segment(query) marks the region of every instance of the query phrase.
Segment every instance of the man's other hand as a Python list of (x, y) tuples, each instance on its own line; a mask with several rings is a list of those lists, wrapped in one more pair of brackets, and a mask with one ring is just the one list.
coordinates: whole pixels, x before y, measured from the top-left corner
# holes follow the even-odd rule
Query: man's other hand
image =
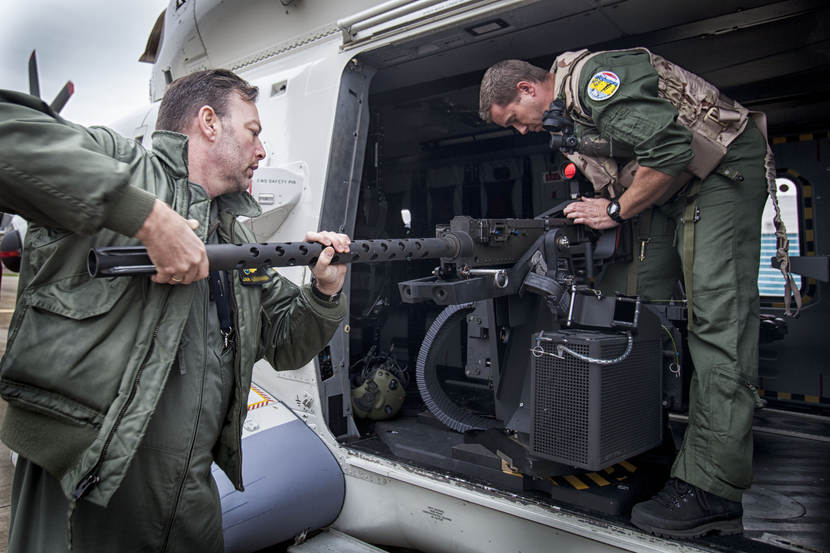
[(619, 225), (607, 215), (607, 208), (610, 202), (607, 198), (590, 198), (582, 197), (580, 201), (575, 201), (564, 208), (564, 214), (575, 223), (580, 224), (584, 224), (592, 228), (599, 230), (612, 228)]
[(316, 280), (316, 288), (325, 295), (334, 295), (342, 289), (347, 269), (345, 264), (331, 265), (331, 261), (336, 251), (340, 253), (348, 253), (350, 249), (350, 239), (347, 235), (328, 231), (318, 232), (308, 231), (305, 236), (304, 241), (321, 243), (325, 246), (312, 270)]
[(156, 199), (151, 212), (135, 236), (146, 246), (149, 257), (158, 271), (150, 278), (156, 283), (179, 284), (187, 284), (207, 277), (210, 270), (204, 244), (193, 231), (198, 227), (198, 222), (192, 219), (186, 220), (163, 202)]

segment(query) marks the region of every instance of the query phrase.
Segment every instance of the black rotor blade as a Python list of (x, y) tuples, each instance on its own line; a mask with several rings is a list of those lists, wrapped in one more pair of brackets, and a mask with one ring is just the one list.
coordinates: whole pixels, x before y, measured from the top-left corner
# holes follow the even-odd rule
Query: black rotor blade
[(38, 71), (36, 54), (36, 50), (33, 50), (30, 56), (28, 65), (29, 79), (29, 93), (34, 96), (40, 97), (40, 89)]
[(72, 81), (67, 81), (67, 82), (57, 95), (50, 105), (51, 109), (57, 113), (61, 111), (68, 101), (74, 92), (74, 85)]

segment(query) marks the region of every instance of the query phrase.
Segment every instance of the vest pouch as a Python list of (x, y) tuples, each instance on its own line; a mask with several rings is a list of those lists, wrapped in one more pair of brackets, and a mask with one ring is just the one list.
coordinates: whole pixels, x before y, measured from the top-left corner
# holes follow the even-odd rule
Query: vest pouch
[(564, 154), (580, 171), (593, 185), (595, 192), (600, 193), (607, 190), (611, 197), (616, 197), (623, 192), (619, 187), (619, 175), (617, 161), (611, 158), (601, 157), (591, 157), (576, 153)]
[(706, 178), (721, 162), (726, 155), (727, 147), (709, 139), (700, 133), (692, 132), (692, 137), (691, 148), (694, 156), (687, 166), (685, 171), (702, 180)]
[(25, 399), (26, 403), (42, 403), (42, 408), (56, 415), (88, 422), (98, 414), (105, 412), (117, 394), (127, 363), (132, 356), (141, 322), (142, 310), (134, 307), (142, 301), (140, 287), (131, 278), (91, 279), (85, 275), (78, 275), (27, 289), (17, 308), (22, 310), (0, 367), (3, 382), (2, 395), (11, 401)]
[(629, 188), (633, 182), (635, 175), (640, 166), (636, 160), (632, 159), (624, 165), (622, 167), (619, 171), (620, 175), (620, 185), (625, 189)]

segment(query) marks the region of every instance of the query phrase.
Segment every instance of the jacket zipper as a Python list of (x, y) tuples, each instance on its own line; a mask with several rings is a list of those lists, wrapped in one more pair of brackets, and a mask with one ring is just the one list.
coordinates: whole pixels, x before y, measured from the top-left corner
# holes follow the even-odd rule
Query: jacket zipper
[[(233, 312), (233, 318), (234, 324), (232, 330), (236, 347), (234, 354), (234, 388), (237, 389), (237, 395), (240, 395), (238, 390), (241, 379), (241, 338), (239, 334), (239, 319), (238, 306), (235, 295), (234, 286), (235, 279), (231, 276), (229, 279), (229, 295)], [(236, 470), (236, 480), (241, 491), (245, 491), (242, 479), (242, 464), (241, 460), (242, 450), (241, 439), (242, 413), (246, 414), (248, 410), (242, 411), (242, 408), (237, 411), (234, 432), (239, 459)], [(234, 228), (237, 221), (235, 218), (231, 220), (230, 231), (231, 240), (235, 237)], [(247, 391), (242, 390), (242, 405), (246, 404), (246, 395)]]
[[(160, 553), (166, 552), (169, 544), (169, 540), (173, 525), (175, 520), (178, 507), (189, 472), (196, 439), (198, 434), (199, 426), (201, 415), (204, 405), (204, 389), (207, 370), (203, 366), (200, 387), (199, 402), (199, 406), (191, 437), (189, 449), (184, 468), (184, 472), (180, 480), (176, 497), (168, 524)], [(207, 326), (207, 318), (209, 315), (209, 301), (206, 305), (204, 314), (205, 324)], [(203, 352), (205, 358), (209, 353), (207, 350), (207, 344), (205, 341)]]
[[(241, 378), (241, 368), (240, 337), (238, 331), (238, 321), (237, 304), (233, 291), (233, 284), (230, 285), (231, 291), (229, 296), (234, 310), (234, 324), (233, 333), (236, 350), (234, 353), (234, 388), (238, 389)], [(246, 407), (246, 395), (244, 390), (242, 393), (242, 405), (244, 406), (237, 411), (235, 428), (234, 429), (237, 449), (239, 453), (239, 460), (236, 471), (237, 481), (240, 491), (244, 491), (242, 479), (242, 465), (241, 461), (242, 449), (241, 441), (242, 437), (241, 425), (242, 426), (241, 413), (247, 413)]]
[[(162, 545), (161, 553), (166, 552), (169, 543), (169, 539), (173, 524), (181, 497), (184, 485), (186, 481), (194, 447), (196, 436), (198, 432), (198, 426), (201, 416), (204, 391), (204, 384), (206, 376), (206, 372), (203, 368), (200, 390), (200, 395), (199, 408), (194, 426), (189, 449), (184, 470), (184, 474), (180, 482), (173, 508)], [(187, 207), (185, 217), (190, 219), (191, 197), (189, 181), (184, 186)]]
[[(98, 473), (105, 460), (107, 451), (124, 415), (131, 404), (134, 398), (144, 370), (155, 346), (156, 339), (158, 335), (161, 323), (159, 322), (156, 326), (153, 332), (153, 338), (147, 353), (142, 363), (137, 372), (132, 384), (129, 396), (122, 406), (110, 431), (103, 445), (97, 462), (87, 474), (78, 484), (72, 494), (73, 499), (76, 501), (83, 497), (96, 485), (100, 482), (100, 477)], [(164, 313), (169, 297), (169, 292), (165, 297), (161, 312)], [(161, 321), (162, 317), (158, 319)]]

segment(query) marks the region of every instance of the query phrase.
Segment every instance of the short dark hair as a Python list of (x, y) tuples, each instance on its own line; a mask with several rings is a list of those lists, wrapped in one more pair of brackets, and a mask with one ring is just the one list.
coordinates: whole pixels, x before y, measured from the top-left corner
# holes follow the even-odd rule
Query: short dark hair
[(548, 75), (548, 71), (524, 61), (515, 59), (509, 59), (496, 63), (488, 69), (483, 76), (480, 88), (480, 106), (479, 115), (484, 121), (491, 122), (490, 111), (493, 105), (506, 106), (515, 100), (518, 94), (516, 86), (520, 81), (526, 81), (539, 83), (544, 82)]
[(231, 93), (237, 92), (246, 101), (255, 102), (258, 96), (258, 89), (229, 70), (221, 69), (210, 69), (196, 72), (180, 78), (170, 84), (161, 102), (156, 123), (156, 130), (166, 130), (184, 133), (188, 130), (191, 120), (195, 118), (202, 106), (209, 105), (220, 118), (224, 116)]

